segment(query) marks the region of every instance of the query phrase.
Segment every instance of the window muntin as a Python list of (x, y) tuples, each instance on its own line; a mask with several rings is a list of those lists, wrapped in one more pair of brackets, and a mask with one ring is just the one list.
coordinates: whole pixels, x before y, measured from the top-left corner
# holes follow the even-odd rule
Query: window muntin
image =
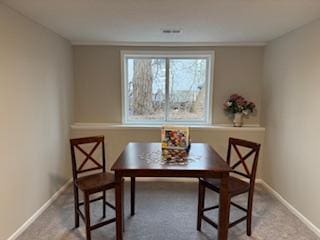
[(151, 53), (141, 52), (137, 53), (127, 52), (122, 52), (123, 95), (123, 123), (128, 124), (161, 124), (166, 123), (199, 124), (209, 124), (211, 120), (211, 84), (213, 53), (193, 52), (188, 54), (176, 53)]

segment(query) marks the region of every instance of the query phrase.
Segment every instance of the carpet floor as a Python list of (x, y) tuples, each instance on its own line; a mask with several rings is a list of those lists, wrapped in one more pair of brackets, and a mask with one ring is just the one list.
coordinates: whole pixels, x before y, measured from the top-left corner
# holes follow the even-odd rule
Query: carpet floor
[[(197, 232), (196, 227), (197, 197), (197, 183), (167, 182), (137, 182), (136, 191), (136, 215), (130, 218), (129, 189), (129, 184), (125, 185), (126, 196), (125, 215), (125, 227), (124, 240), (213, 240), (217, 239), (217, 234), (215, 229), (204, 222), (202, 225), (202, 232)], [(255, 191), (253, 219), (252, 236), (248, 237), (246, 234), (246, 226), (245, 222), (239, 224), (229, 230), (229, 240), (242, 240), (246, 239), (259, 240), (319, 240), (319, 238), (312, 232), (284, 206), (266, 191), (262, 186), (258, 184)], [(84, 223), (80, 220), (80, 228), (74, 229), (73, 196), (71, 185), (28, 229), (19, 236), (17, 240), (85, 240)], [(111, 224), (92, 231), (92, 240), (115, 240), (115, 223)], [(92, 203), (91, 212), (93, 221), (99, 221), (102, 214), (101, 207), (101, 202)], [(217, 202), (218, 195), (207, 190), (206, 201), (207, 205)], [(236, 209), (231, 208), (231, 221), (244, 213)], [(235, 202), (246, 206), (246, 195), (235, 197)], [(107, 194), (108, 199), (114, 203), (114, 193), (112, 189)], [(207, 215), (217, 220), (217, 211), (207, 212)], [(114, 216), (114, 211), (109, 209), (108, 216), (110, 217)]]

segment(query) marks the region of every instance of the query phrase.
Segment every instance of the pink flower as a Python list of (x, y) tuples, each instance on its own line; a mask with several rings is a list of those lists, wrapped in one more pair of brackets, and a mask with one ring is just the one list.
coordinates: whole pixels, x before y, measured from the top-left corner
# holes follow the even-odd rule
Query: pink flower
[(229, 101), (234, 101), (240, 96), (237, 94), (232, 94), (229, 99), (231, 100)]
[(223, 106), (225, 111), (231, 113), (240, 113), (249, 114), (249, 112), (253, 112), (253, 111), (256, 107), (256, 106), (253, 102), (249, 102), (243, 97), (237, 94), (232, 94), (227, 101), (224, 102)]
[(244, 98), (240, 96), (235, 100), (235, 101), (237, 105), (241, 106), (245, 106), (246, 104), (246, 102)]

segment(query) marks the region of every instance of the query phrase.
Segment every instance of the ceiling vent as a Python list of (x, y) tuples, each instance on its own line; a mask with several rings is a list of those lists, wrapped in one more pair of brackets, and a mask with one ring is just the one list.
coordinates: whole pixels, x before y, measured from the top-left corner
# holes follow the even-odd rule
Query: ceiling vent
[(165, 34), (181, 34), (182, 33), (182, 29), (161, 29), (162, 33)]

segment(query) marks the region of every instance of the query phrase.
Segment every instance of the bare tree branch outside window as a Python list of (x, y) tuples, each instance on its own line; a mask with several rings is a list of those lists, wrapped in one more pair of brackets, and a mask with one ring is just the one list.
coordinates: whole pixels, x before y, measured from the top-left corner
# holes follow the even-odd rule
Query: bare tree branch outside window
[[(208, 91), (207, 87), (208, 67), (208, 58), (202, 57), (198, 58), (194, 57), (190, 58), (170, 58), (167, 66), (165, 57), (157, 58), (148, 58), (138, 57), (127, 59), (127, 72), (128, 74), (126, 82), (128, 91), (127, 102), (128, 100), (128, 119), (146, 121), (150, 120), (163, 121), (166, 119), (169, 121), (203, 121), (208, 113), (207, 103)], [(166, 81), (166, 71), (169, 71), (169, 79)], [(168, 96), (166, 93), (166, 89), (168, 89)]]

